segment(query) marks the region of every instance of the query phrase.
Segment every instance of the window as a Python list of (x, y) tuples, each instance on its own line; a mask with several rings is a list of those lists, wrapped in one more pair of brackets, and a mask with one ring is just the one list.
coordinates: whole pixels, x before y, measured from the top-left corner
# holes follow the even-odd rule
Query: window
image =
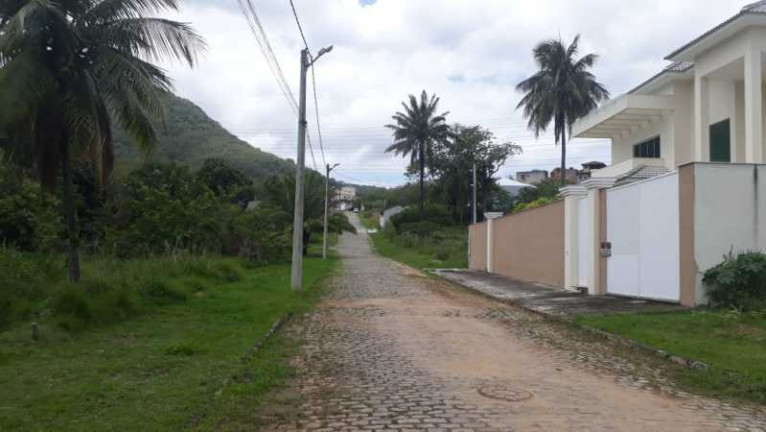
[(660, 137), (656, 137), (643, 142), (642, 142), (633, 146), (633, 158), (661, 158), (661, 148)]
[(710, 126), (710, 162), (731, 162), (731, 156), (730, 124), (730, 120), (727, 120), (714, 124)]

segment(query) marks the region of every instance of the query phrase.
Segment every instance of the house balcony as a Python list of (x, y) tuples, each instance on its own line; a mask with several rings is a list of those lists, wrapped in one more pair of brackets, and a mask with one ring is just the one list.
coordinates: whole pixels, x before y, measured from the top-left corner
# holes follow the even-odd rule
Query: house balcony
[(613, 138), (621, 134), (631, 132), (660, 119), (664, 115), (673, 111), (674, 107), (674, 100), (672, 96), (658, 95), (644, 95), (626, 94), (607, 103), (589, 115), (578, 121), (573, 125), (573, 138)]
[(660, 158), (632, 158), (609, 166), (605, 168), (593, 171), (591, 178), (618, 179), (642, 167), (650, 167), (665, 168), (665, 161)]

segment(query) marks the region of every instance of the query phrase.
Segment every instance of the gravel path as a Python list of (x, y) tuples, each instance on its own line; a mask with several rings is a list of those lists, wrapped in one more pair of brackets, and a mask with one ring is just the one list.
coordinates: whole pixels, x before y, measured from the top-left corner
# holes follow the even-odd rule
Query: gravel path
[(677, 390), (662, 374), (662, 366), (643, 357), (544, 320), (539, 316), (476, 296), (373, 254), (365, 234), (361, 234), (342, 236), (339, 247), (344, 267), (333, 283), (334, 288), (316, 312), (301, 323), (298, 330), (305, 346), (296, 360), (300, 373), (292, 389), (302, 395), (302, 404), (292, 411), (261, 419), (270, 425), (259, 430), (343, 431), (347, 430), (520, 431), (766, 431), (766, 415), (757, 410), (694, 397)]

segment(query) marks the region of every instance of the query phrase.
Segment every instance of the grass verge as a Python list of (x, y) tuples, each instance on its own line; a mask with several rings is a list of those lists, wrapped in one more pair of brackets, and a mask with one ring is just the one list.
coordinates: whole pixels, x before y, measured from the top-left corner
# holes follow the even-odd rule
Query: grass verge
[(583, 316), (576, 318), (577, 322), (635, 340), (670, 353), (707, 363), (710, 367), (706, 372), (687, 369), (682, 372), (681, 382), (693, 391), (717, 397), (730, 398), (766, 404), (766, 313), (754, 313), (746, 314), (704, 311), (685, 312), (592, 316)]
[(418, 269), (433, 268), (466, 268), (467, 264), (465, 237), (460, 233), (449, 233), (442, 237), (420, 238), (399, 236), (395, 234), (384, 232), (380, 232), (370, 235), (377, 252), (386, 257)]
[[(322, 280), (331, 274), (338, 260), (307, 258), (304, 270), (306, 292), (297, 295), (289, 289), (290, 267), (283, 265), (252, 268), (238, 261), (207, 258), (211, 266), (199, 264), (202, 269), (225, 269), (220, 272), (191, 271), (174, 267), (170, 261), (123, 263), (132, 270), (109, 269), (105, 263), (88, 263), (88, 280), (99, 280), (94, 275), (101, 273), (104, 280), (116, 283), (107, 274), (137, 277), (142, 274), (159, 281), (173, 296), (157, 288), (157, 298), (175, 300), (158, 302), (153, 306), (138, 294), (135, 315), (114, 320), (90, 319), (74, 331), (66, 328), (66, 319), (81, 319), (76, 312), (45, 318), (47, 308), (35, 314), (41, 320), (39, 341), (31, 341), (29, 322), (16, 321), (0, 333), (0, 431), (106, 431), (231, 430), (223, 426), (252, 419), (253, 402), (291, 373), (284, 359), (291, 351), (290, 343), (278, 337), (270, 342), (256, 355), (243, 362), (243, 357), (278, 318), (289, 312), (300, 313), (310, 308), (318, 297)], [(237, 397), (238, 391), (247, 396), (244, 400)]]

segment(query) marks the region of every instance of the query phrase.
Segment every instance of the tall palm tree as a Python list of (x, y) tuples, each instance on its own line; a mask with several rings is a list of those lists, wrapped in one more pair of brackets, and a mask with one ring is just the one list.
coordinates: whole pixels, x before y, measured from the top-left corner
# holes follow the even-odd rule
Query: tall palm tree
[(440, 99), (434, 95), (429, 98), (425, 90), (421, 94), (419, 101), (414, 95), (409, 95), (409, 104), (402, 102), (405, 112), (398, 112), (391, 118), (396, 122), (385, 126), (393, 131), (394, 143), (386, 149), (386, 152), (393, 152), (397, 155), (410, 156), (412, 166), (418, 163), (419, 177), (419, 205), (421, 220), (424, 216), (425, 188), (425, 171), (428, 159), (432, 154), (434, 144), (444, 143), (449, 135), (449, 127), (446, 121), (448, 112), (437, 114), (438, 104)]
[(202, 38), (187, 24), (149, 16), (168, 10), (177, 10), (181, 0), (0, 0), (0, 135), (7, 135), (1, 142), (4, 158), (33, 168), (44, 186), (52, 190), (61, 167), (68, 237), (70, 281), (79, 280), (78, 236), (71, 165), (73, 160), (88, 162), (95, 170), (97, 182), (106, 181), (114, 161), (112, 130), (113, 120), (120, 124), (143, 150), (149, 151), (157, 144), (157, 136), (151, 120), (164, 118), (164, 109), (160, 98), (173, 87), (165, 71), (151, 63), (165, 59), (175, 59), (195, 66), (196, 52), (205, 47)]
[(524, 115), (528, 120), (528, 127), (538, 136), (546, 130), (553, 121), (556, 144), (561, 144), (561, 170), (562, 182), (566, 184), (566, 154), (567, 134), (571, 134), (571, 128), (574, 122), (588, 114), (597, 107), (600, 102), (609, 99), (609, 92), (595, 77), (590, 71), (598, 57), (594, 54), (588, 54), (577, 59), (580, 37), (579, 34), (567, 48), (561, 40), (551, 40), (540, 43), (534, 50), (533, 54), (539, 69), (534, 75), (518, 84), (517, 90), (526, 93), (516, 108), (523, 108)]

